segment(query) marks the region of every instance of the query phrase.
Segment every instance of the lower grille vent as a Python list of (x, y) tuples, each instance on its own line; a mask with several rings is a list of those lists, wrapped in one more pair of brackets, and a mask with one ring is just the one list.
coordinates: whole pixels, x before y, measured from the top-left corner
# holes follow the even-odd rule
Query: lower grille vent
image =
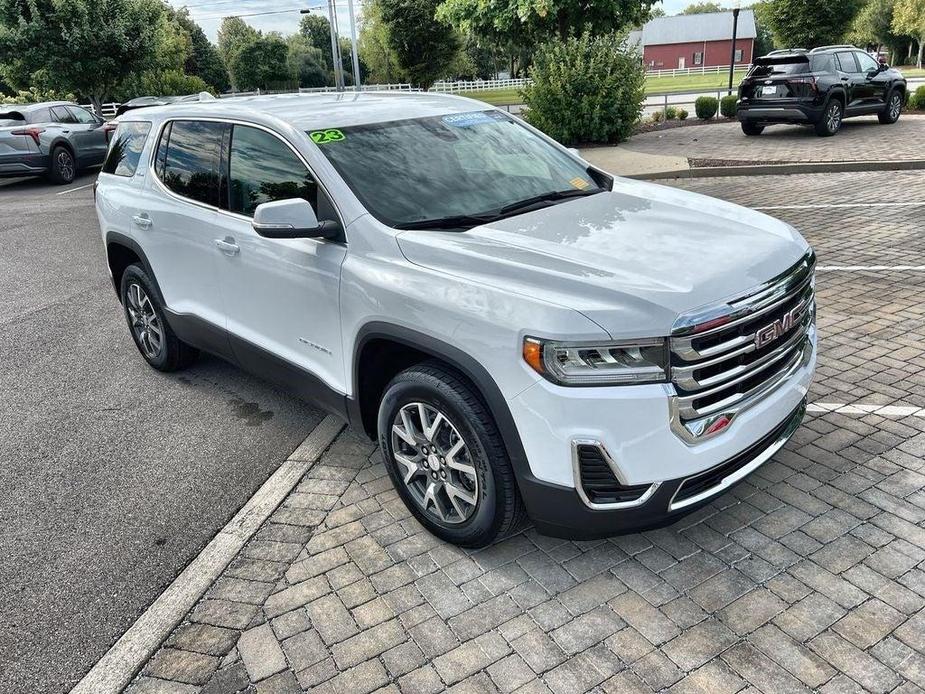
[(620, 484), (598, 447), (590, 445), (581, 444), (577, 448), (580, 477), (582, 487), (589, 501), (595, 504), (608, 504), (634, 502), (643, 496), (651, 485), (624, 486)]

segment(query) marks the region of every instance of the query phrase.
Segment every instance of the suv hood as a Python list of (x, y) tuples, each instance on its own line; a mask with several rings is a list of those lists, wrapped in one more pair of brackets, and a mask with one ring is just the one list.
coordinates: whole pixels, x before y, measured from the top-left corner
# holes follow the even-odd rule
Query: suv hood
[(397, 238), (402, 252), (411, 263), (580, 311), (603, 328), (615, 339), (667, 335), (679, 314), (742, 294), (797, 264), (809, 247), (793, 227), (766, 215), (724, 201), (663, 186), (617, 178), (613, 191), (579, 198), (461, 232), (433, 231), (402, 231)]

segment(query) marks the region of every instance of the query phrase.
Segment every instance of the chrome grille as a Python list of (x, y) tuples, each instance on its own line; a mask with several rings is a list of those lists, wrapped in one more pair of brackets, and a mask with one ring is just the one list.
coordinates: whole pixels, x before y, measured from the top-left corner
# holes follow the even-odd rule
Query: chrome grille
[(677, 394), (673, 401), (673, 421), (679, 434), (689, 441), (700, 440), (728, 425), (737, 412), (753, 404), (769, 393), (804, 363), (810, 354), (809, 335), (815, 320), (814, 281), (815, 256), (810, 252), (796, 265), (746, 296), (695, 312), (677, 321), (671, 337), (671, 375)]

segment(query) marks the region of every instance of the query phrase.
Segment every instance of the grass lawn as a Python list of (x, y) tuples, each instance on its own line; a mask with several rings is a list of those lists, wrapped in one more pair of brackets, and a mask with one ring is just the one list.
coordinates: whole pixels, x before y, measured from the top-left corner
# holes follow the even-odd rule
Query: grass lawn
[(925, 69), (921, 69), (913, 67), (897, 67), (902, 73), (904, 77), (909, 78), (918, 78), (925, 77)]

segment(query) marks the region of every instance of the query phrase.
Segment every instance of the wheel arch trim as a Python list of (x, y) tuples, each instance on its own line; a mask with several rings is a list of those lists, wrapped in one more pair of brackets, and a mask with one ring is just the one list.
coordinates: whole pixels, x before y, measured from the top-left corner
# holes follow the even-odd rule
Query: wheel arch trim
[[(162, 292), (159, 286), (157, 278), (145, 253), (137, 242), (128, 236), (119, 232), (109, 231), (106, 235), (105, 239), (107, 258), (107, 265), (112, 269), (110, 250), (110, 246), (121, 246), (133, 252), (139, 259), (145, 272), (152, 283), (157, 294), (157, 298), (161, 303), (166, 308)], [(121, 302), (121, 289), (115, 277), (112, 276), (113, 287)]]
[(462, 350), (439, 339), (406, 327), (386, 322), (373, 321), (365, 324), (357, 332), (351, 360), (353, 395), (350, 399), (350, 421), (359, 425), (364, 421), (361, 400), (356, 391), (362, 366), (360, 357), (368, 343), (374, 340), (381, 339), (404, 345), (445, 362), (465, 376), (476, 388), (492, 416), (501, 436), (519, 484), (527, 477), (532, 476), (521, 438), (506, 400), (496, 382), (484, 366), (473, 357)]

